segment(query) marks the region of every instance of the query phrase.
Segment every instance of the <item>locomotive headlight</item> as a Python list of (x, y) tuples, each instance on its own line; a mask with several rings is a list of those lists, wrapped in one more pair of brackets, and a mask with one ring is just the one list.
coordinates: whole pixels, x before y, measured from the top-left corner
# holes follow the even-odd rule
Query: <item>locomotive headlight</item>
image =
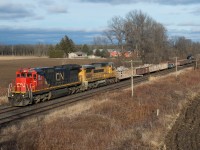
[(14, 94), (10, 95), (13, 97), (14, 97)]
[(24, 95), (23, 93), (22, 97), (26, 96)]

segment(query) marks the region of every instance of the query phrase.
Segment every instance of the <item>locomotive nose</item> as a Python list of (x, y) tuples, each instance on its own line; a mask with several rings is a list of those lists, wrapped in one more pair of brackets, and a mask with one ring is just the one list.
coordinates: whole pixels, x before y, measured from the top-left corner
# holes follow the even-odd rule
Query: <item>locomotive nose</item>
[(31, 83), (30, 84), (31, 80), (28, 78), (16, 78), (16, 91), (22, 93), (26, 92), (27, 88), (27, 85), (28, 87)]

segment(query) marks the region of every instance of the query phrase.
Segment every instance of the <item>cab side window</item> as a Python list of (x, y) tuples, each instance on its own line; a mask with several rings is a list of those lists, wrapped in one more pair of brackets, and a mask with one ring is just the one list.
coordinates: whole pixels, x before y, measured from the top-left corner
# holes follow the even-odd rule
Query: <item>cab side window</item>
[(36, 80), (36, 74), (34, 74), (33, 77), (34, 80)]

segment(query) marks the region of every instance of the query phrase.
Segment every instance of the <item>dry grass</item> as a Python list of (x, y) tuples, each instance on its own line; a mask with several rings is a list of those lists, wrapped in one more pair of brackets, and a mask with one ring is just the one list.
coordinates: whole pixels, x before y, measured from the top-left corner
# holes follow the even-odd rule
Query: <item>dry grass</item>
[[(67, 108), (43, 117), (39, 117), (32, 120), (28, 120), (20, 125), (13, 125), (12, 127), (2, 130), (3, 139), (0, 145), (3, 149), (35, 149), (39, 150), (48, 149), (78, 149), (92, 150), (97, 149), (102, 150), (107, 149), (111, 150), (126, 149), (157, 149), (162, 148), (165, 135), (171, 127), (179, 114), (180, 110), (200, 92), (200, 71), (195, 71), (191, 70), (191, 72), (182, 72), (177, 80), (174, 76), (168, 76), (165, 78), (157, 79), (145, 84), (140, 85), (135, 88), (135, 96), (133, 100), (130, 96), (132, 91), (128, 90), (102, 95), (97, 97), (93, 100), (81, 103)], [(159, 110), (159, 115), (157, 115), (157, 110)]]
[(5, 88), (1, 88), (0, 86), (0, 105), (7, 104), (8, 103), (7, 94), (7, 89)]
[(3, 60), (13, 60), (26, 59), (37, 59), (46, 58), (48, 57), (44, 57), (30, 56), (0, 56), (0, 61)]
[(8, 103), (8, 99), (7, 96), (0, 96), (0, 105), (3, 105)]

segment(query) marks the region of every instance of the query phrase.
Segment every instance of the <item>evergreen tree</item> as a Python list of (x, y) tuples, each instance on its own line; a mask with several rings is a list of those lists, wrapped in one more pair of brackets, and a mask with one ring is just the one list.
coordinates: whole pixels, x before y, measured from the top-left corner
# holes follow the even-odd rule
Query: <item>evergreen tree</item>
[(84, 44), (82, 48), (82, 52), (87, 53), (88, 55), (89, 50), (89, 46), (88, 48), (87, 44)]
[(73, 52), (75, 51), (75, 47), (73, 41), (72, 40), (67, 37), (69, 36), (64, 36), (61, 40), (59, 44), (59, 46), (60, 50), (64, 51), (65, 54), (68, 55), (68, 53)]
[(84, 44), (81, 50), (83, 52), (89, 55), (93, 54), (92, 53), (92, 52), (88, 46), (87, 44)]
[(72, 40), (67, 37), (69, 36), (64, 36), (58, 44), (57, 43), (55, 47), (51, 46), (49, 48), (49, 53), (48, 53), (50, 58), (62, 58), (64, 55), (65, 53), (65, 56), (68, 56), (68, 53), (76, 51), (75, 50), (75, 46)]
[(101, 52), (98, 48), (95, 52), (96, 57), (97, 56), (100, 56), (101, 58)]
[(101, 53), (101, 57), (107, 58), (110, 57), (110, 53), (106, 50), (104, 49)]

